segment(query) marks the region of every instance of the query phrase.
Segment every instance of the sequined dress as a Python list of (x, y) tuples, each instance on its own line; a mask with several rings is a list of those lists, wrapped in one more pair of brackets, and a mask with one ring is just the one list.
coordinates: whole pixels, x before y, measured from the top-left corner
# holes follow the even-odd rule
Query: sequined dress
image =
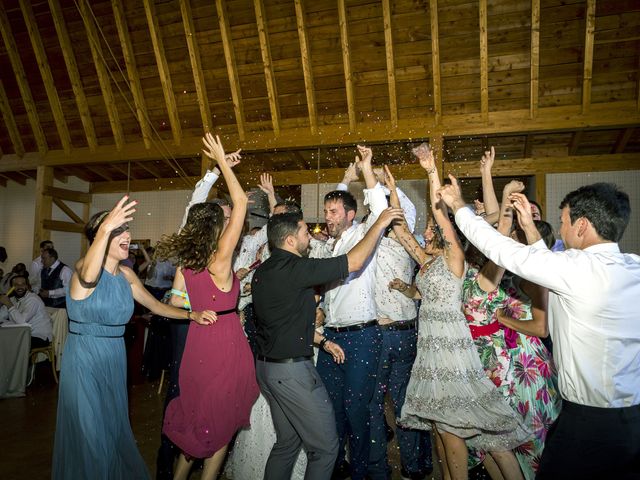
[(403, 426), (429, 430), (433, 421), (439, 430), (448, 432), (466, 440), (468, 446), (493, 451), (510, 450), (526, 441), (531, 435), (511, 406), (488, 378), (481, 364), (461, 307), (463, 279), (456, 278), (449, 270), (443, 256), (439, 256), (426, 271), (421, 271), (416, 278), (416, 283), (423, 299), (419, 314), (418, 350), (399, 421)]

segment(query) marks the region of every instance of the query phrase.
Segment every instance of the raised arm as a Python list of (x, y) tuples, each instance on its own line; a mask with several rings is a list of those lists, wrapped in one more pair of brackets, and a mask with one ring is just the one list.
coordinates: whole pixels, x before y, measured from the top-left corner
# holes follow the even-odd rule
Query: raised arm
[(521, 280), (520, 287), (531, 300), (531, 306), (532, 320), (522, 320), (512, 317), (507, 314), (507, 309), (500, 309), (496, 312), (498, 321), (509, 328), (526, 335), (535, 336), (543, 338), (547, 337), (549, 334), (547, 314), (548, 298), (548, 290), (543, 287), (526, 280)]
[(357, 149), (361, 159), (358, 165), (362, 172), (365, 183), (367, 189), (371, 189), (376, 186), (377, 182), (375, 175), (373, 171), (372, 162), (372, 149), (368, 147), (359, 145), (358, 144)]
[(216, 268), (220, 268), (224, 267), (225, 272), (228, 271), (227, 275), (231, 274), (232, 258), (235, 247), (238, 242), (241, 235), (246, 215), (248, 200), (247, 196), (237, 179), (231, 168), (225, 160), (225, 156), (224, 149), (218, 136), (215, 137), (209, 133), (202, 139), (205, 146), (203, 152), (210, 158), (216, 161), (226, 182), (233, 205), (230, 221), (219, 240), (216, 255)]
[(106, 216), (100, 225), (95, 237), (84, 258), (78, 262), (76, 272), (73, 274), (70, 285), (70, 293), (71, 297), (78, 300), (88, 297), (96, 286), (99, 279), (112, 232), (126, 223), (132, 220), (135, 210), (136, 201), (129, 201), (129, 196), (124, 196)]
[(268, 201), (270, 213), (272, 215), (274, 211), (277, 201), (273, 184), (273, 179), (271, 175), (267, 173), (262, 173), (260, 177), (260, 182), (258, 186), (262, 192), (266, 193)]
[(509, 195), (509, 200), (518, 213), (518, 222), (526, 237), (527, 242), (530, 246), (542, 238), (534, 222), (531, 209), (531, 205), (525, 195), (521, 193), (514, 192)]
[(495, 159), (495, 150), (493, 146), (491, 146), (489, 151), (485, 151), (483, 156), (480, 161), (480, 169), (482, 181), (483, 200), (486, 217), (489, 218), (493, 215), (498, 213), (499, 209), (499, 206), (493, 183), (491, 170)]

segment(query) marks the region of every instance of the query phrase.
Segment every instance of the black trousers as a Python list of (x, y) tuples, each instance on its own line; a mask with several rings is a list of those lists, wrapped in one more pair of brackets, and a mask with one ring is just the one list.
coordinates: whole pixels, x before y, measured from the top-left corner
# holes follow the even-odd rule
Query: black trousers
[(556, 479), (571, 480), (604, 479), (627, 480), (640, 479), (640, 405), (622, 408), (601, 408), (579, 405), (564, 400), (562, 411), (548, 433), (537, 476), (538, 480)]

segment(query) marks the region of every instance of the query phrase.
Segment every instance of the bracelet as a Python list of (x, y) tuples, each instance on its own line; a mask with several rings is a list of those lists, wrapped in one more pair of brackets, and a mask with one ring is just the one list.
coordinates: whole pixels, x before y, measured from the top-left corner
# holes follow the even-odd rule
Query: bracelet
[(327, 337), (323, 337), (319, 344), (319, 347), (324, 350), (324, 348), (326, 344), (329, 340), (328, 341)]
[(191, 320), (191, 315), (192, 311), (191, 310), (187, 310), (187, 320), (191, 321), (192, 319)]

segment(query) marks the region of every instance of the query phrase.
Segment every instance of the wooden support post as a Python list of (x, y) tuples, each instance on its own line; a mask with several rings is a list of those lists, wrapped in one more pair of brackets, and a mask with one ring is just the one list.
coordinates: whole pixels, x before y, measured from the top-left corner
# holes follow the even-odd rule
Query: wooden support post
[(536, 202), (540, 205), (541, 212), (540, 212), (543, 218), (547, 218), (546, 211), (546, 173), (539, 173), (535, 175), (535, 186), (536, 184), (535, 198)]
[(39, 244), (44, 240), (50, 240), (51, 231), (45, 228), (44, 221), (52, 218), (52, 197), (46, 193), (47, 188), (53, 188), (53, 167), (47, 166), (39, 166), (37, 169), (35, 200), (35, 210), (34, 233), (33, 247), (32, 249), (34, 258), (39, 254), (40, 250)]

